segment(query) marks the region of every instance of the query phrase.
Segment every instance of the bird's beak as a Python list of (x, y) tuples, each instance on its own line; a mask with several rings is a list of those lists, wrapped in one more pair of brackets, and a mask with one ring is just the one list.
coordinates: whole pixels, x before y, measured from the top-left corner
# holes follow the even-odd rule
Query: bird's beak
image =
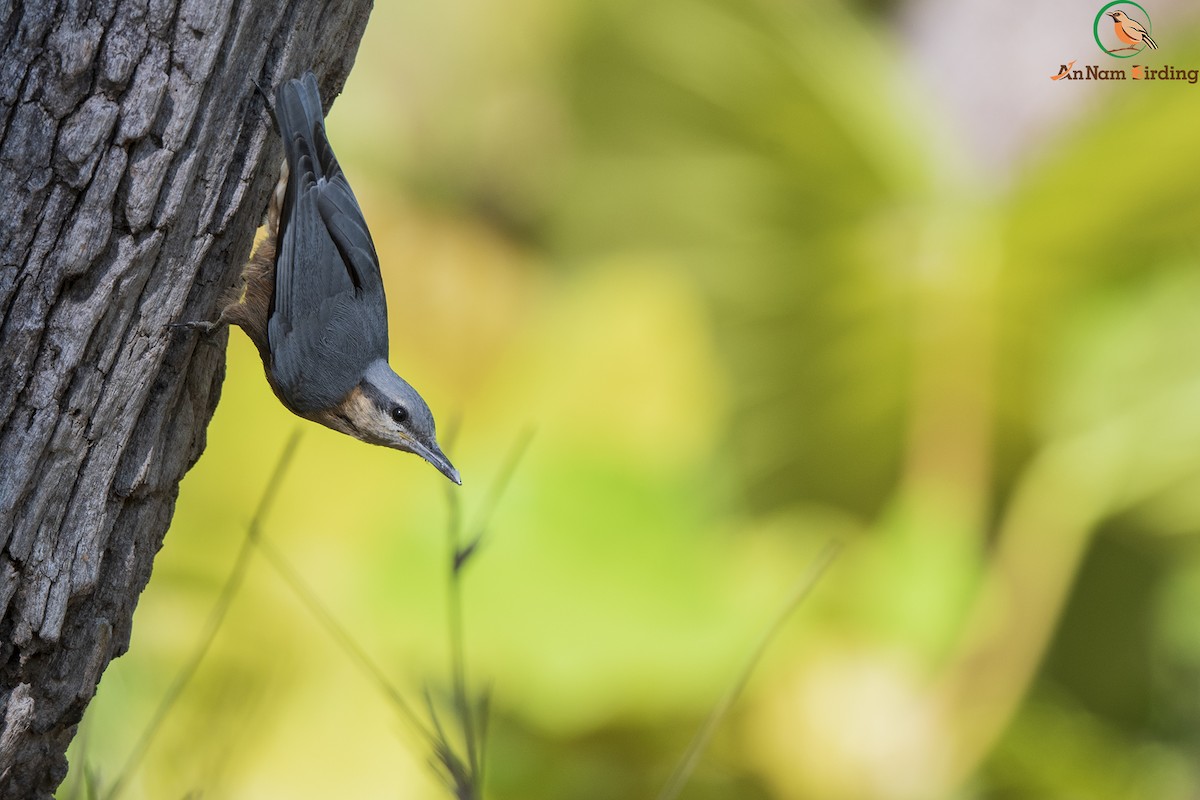
[(412, 447), (414, 453), (425, 459), (455, 484), (461, 485), (462, 483), (458, 470), (452, 464), (436, 444), (426, 445), (413, 439), (407, 443)]

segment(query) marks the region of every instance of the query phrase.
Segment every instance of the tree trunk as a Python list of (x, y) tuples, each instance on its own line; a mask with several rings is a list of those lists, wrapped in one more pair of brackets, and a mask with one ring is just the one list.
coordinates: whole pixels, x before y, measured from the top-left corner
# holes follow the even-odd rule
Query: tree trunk
[(181, 477), (200, 455), (223, 375), (224, 349), (167, 328), (172, 321), (213, 318), (218, 294), (237, 279), (277, 175), (282, 151), (264, 101), (251, 81), (268, 89), (312, 66), (328, 100), (340, 89), (349, 71), (371, 7), (365, 0), (0, 0), (0, 392), (0, 798), (48, 798), (65, 776), (67, 746), (108, 662), (128, 649), (132, 614), (170, 520)]

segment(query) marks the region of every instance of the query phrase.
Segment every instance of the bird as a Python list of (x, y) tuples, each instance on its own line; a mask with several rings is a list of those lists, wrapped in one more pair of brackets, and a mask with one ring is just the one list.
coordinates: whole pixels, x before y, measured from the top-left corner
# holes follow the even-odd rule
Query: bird
[(1143, 43), (1151, 49), (1157, 49), (1157, 45), (1143, 26), (1138, 22), (1130, 18), (1123, 11), (1118, 10), (1107, 13), (1114, 21), (1114, 29), (1119, 40), (1127, 46), (1133, 46)]
[(418, 392), (389, 366), (387, 308), (378, 257), (365, 218), (329, 142), (325, 129), (322, 99), (312, 70), (277, 87), (272, 113), (283, 143), (284, 159), (269, 203), (265, 235), (242, 270), (240, 282), (223, 298), (221, 311), (216, 321), (184, 322), (173, 326), (210, 332), (229, 324), (240, 326), (257, 348), (270, 386), (279, 400), (292, 413), (368, 443), (419, 455), (456, 484), (462, 485), (460, 474), (438, 446), (432, 412)]

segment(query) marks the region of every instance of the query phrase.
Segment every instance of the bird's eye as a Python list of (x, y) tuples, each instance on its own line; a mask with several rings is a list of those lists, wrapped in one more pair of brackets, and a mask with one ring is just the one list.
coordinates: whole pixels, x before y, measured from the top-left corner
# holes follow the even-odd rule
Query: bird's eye
[(406, 424), (409, 419), (409, 413), (407, 409), (402, 406), (394, 406), (391, 411), (391, 416), (394, 422), (401, 425)]

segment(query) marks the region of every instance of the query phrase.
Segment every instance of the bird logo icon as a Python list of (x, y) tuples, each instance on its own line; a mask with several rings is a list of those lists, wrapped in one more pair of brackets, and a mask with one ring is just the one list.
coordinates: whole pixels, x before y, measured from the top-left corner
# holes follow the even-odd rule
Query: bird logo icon
[(1094, 31), (1097, 43), (1104, 52), (1113, 57), (1126, 58), (1134, 56), (1146, 49), (1157, 49), (1158, 45), (1151, 35), (1151, 24), (1149, 15), (1142, 6), (1132, 2), (1113, 2), (1104, 6), (1096, 16)]

